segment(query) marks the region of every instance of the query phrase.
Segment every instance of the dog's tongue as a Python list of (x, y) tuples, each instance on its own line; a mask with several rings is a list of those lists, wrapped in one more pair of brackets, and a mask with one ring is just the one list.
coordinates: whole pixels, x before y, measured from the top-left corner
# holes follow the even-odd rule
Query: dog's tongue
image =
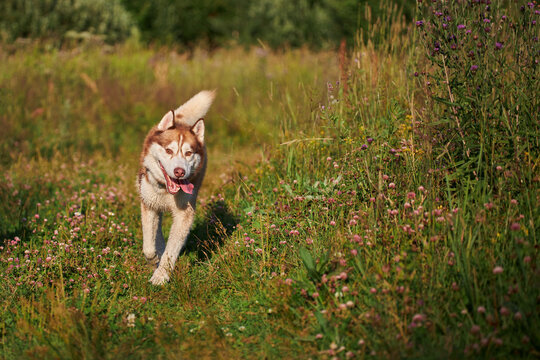
[(183, 192), (184, 192), (188, 194), (192, 194), (194, 187), (194, 185), (193, 184), (186, 180), (179, 180), (179, 185)]
[(177, 193), (181, 188), (183, 192), (184, 192), (188, 194), (192, 194), (194, 188), (193, 184), (186, 180), (173, 179), (169, 176), (168, 175), (160, 162), (159, 164), (166, 180), (167, 190), (169, 193), (173, 195)]

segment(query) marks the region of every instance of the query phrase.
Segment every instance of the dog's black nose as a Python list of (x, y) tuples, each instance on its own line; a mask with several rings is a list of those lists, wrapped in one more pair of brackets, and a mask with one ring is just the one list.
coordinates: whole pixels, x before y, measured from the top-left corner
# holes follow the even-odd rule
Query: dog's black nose
[(174, 175), (177, 177), (183, 177), (185, 174), (185, 170), (181, 168), (180, 169), (179, 167), (174, 169)]

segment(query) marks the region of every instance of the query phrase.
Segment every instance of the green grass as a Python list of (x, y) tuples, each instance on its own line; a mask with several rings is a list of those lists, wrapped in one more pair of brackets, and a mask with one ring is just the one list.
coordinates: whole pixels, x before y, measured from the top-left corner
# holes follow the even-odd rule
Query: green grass
[[(190, 59), (165, 49), (154, 51), (126, 45), (111, 49), (47, 52), (28, 49), (0, 53), (2, 93), (0, 124), (7, 134), (1, 146), (0, 235), (4, 243), (0, 251), (0, 353), (3, 358), (350, 358), (536, 358), (539, 349), (538, 282), (539, 180), (538, 159), (529, 158), (500, 169), (494, 179), (459, 178), (437, 158), (430, 135), (425, 96), (411, 75), (419, 61), (413, 33), (399, 24), (390, 30), (393, 41), (403, 40), (403, 48), (359, 45), (348, 59), (348, 88), (335, 84), (340, 77), (337, 54), (295, 51), (278, 54), (234, 49), (195, 53)], [(202, 88), (218, 88), (218, 97), (208, 116), (209, 170), (189, 244), (179, 259), (168, 286), (154, 287), (147, 282), (152, 272), (143, 257), (138, 202), (134, 184), (139, 148), (146, 131), (166, 112)]]

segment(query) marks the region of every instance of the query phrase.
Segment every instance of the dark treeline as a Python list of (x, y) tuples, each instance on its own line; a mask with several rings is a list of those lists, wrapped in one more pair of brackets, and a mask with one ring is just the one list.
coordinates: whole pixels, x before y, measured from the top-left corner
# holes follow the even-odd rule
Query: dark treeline
[[(414, 10), (414, 2), (403, 0), (386, 1), (372, 0), (156, 0), (1, 0), (0, 5), (0, 40), (10, 42), (20, 38), (31, 38), (46, 39), (61, 44), (67, 39), (97, 38), (109, 43), (116, 43), (136, 34), (146, 43), (171, 44), (187, 47), (203, 44), (211, 47), (235, 44), (250, 45), (261, 41), (273, 47), (288, 46), (295, 47), (305, 45), (315, 48), (335, 47), (343, 38), (351, 45), (359, 29), (366, 29), (369, 21), (373, 22), (391, 6), (396, 4), (401, 7), (405, 16), (411, 17)], [(371, 8), (371, 19), (366, 19), (366, 4)]]

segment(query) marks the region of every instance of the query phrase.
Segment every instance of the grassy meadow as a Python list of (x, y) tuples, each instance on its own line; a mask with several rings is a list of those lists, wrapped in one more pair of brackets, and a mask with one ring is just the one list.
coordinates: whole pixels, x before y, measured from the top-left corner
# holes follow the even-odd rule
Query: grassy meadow
[[(540, 227), (540, 162), (538, 120), (538, 91), (528, 82), (538, 78), (537, 28), (529, 24), (539, 17), (537, 4), (510, 12), (495, 7), (486, 17), (506, 36), (503, 48), (484, 27), (472, 18), (473, 11), (452, 14), (439, 28), (471, 29), (482, 26), (486, 52), (467, 57), (467, 45), (479, 50), (478, 39), (456, 42), (466, 55), (444, 57), (444, 42), (437, 39), (437, 12), (418, 10), (416, 23), (381, 21), (371, 28), (369, 35), (389, 38), (377, 47), (367, 40), (346, 53), (310, 51), (306, 49), (274, 51), (263, 47), (198, 50), (186, 55), (170, 48), (147, 48), (130, 41), (116, 47), (86, 45), (55, 51), (38, 44), (0, 46), (0, 126), (3, 133), (0, 156), (0, 359), (212, 358), (313, 358), (536, 358), (540, 355), (538, 242)], [(167, 112), (200, 90), (216, 88), (219, 93), (205, 121), (209, 163), (193, 229), (168, 284), (159, 288), (148, 283), (152, 270), (144, 259), (135, 181), (140, 148), (147, 131)], [(518, 23), (524, 18), (529, 32), (505, 30), (501, 12)], [(477, 60), (484, 55), (496, 59), (483, 64)], [(522, 63), (512, 64), (514, 48)]]

